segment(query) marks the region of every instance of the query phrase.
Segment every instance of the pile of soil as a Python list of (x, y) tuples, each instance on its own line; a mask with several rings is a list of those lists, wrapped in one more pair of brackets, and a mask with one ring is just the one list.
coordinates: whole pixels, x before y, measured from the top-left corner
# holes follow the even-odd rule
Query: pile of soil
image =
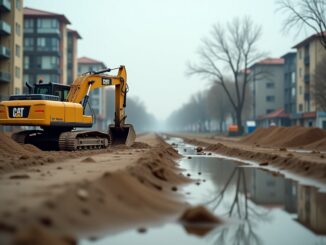
[(279, 127), (259, 128), (253, 133), (243, 138), (240, 142), (248, 144), (252, 144), (265, 146), (282, 147), (287, 147), (300, 148), (320, 150), (326, 150), (326, 131), (319, 128), (308, 128), (297, 126), (291, 127)]
[(131, 148), (134, 149), (142, 149), (151, 148), (148, 144), (141, 142), (136, 142), (130, 147), (123, 145), (112, 146), (112, 147), (107, 149), (93, 150), (71, 152), (67, 151), (43, 151), (36, 147), (32, 145), (27, 144), (23, 145), (16, 142), (12, 140), (10, 136), (4, 133), (0, 132), (0, 173), (2, 173), (14, 170), (31, 166), (36, 166), (48, 164), (60, 161), (71, 158), (77, 158), (83, 156), (88, 156), (97, 154), (104, 153), (116, 150), (123, 149), (127, 150)]
[(1, 132), (0, 133), (0, 154), (1, 156), (22, 155), (30, 155), (34, 153), (38, 153), (42, 151), (41, 150), (34, 146), (30, 145), (21, 145), (14, 141), (7, 135)]
[[(183, 196), (174, 186), (191, 182), (191, 180), (180, 174), (180, 170), (174, 160), (179, 157), (178, 152), (164, 142), (160, 142), (155, 147), (151, 145), (151, 150), (146, 152), (130, 166), (122, 170), (107, 172), (93, 181), (82, 181), (78, 183), (67, 185), (67, 190), (52, 197), (35, 208), (24, 209), (24, 212), (7, 217), (0, 222), (0, 232), (3, 227), (16, 239), (17, 244), (25, 244), (29, 242), (36, 244), (49, 244), (48, 242), (55, 241), (55, 244), (67, 244), (67, 237), (69, 242), (82, 238), (96, 239), (102, 236), (132, 228), (145, 228), (151, 222), (157, 222), (163, 218), (176, 221), (189, 206), (184, 201)], [(35, 234), (39, 232), (45, 236), (40, 240), (35, 240)]]

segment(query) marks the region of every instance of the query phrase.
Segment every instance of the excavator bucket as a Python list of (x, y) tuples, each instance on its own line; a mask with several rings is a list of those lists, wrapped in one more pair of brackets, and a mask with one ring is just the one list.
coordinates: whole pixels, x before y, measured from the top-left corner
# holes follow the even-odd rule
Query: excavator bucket
[(124, 144), (127, 146), (131, 146), (135, 141), (136, 137), (136, 133), (135, 133), (133, 125), (129, 124), (125, 124), (124, 126), (118, 127), (112, 124), (113, 125), (109, 125), (109, 133), (111, 136), (113, 145)]

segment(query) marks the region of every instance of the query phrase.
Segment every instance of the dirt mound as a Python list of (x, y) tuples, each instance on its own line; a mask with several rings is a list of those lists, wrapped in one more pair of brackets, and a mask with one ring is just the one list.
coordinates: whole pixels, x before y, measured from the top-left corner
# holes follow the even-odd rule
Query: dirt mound
[(323, 151), (326, 151), (326, 138), (324, 138), (318, 141), (316, 141), (310, 144), (305, 146), (306, 149), (311, 149)]
[(82, 160), (81, 161), (81, 162), (88, 163), (96, 163), (96, 159), (95, 161), (94, 158), (90, 157), (88, 157)]
[[(48, 231), (61, 237), (67, 234), (75, 235), (82, 234), (83, 238), (88, 237), (97, 237), (99, 231), (105, 230), (109, 233), (137, 227), (146, 227), (150, 221), (153, 222), (159, 221), (164, 216), (174, 220), (178, 219), (185, 209), (189, 207), (181, 197), (181, 194), (172, 190), (172, 187), (180, 183), (184, 184), (192, 180), (178, 174), (177, 167), (173, 159), (179, 156), (177, 152), (165, 144), (159, 144), (154, 146), (132, 165), (127, 168), (122, 170), (102, 173), (104, 175), (93, 181), (83, 181), (67, 187), (66, 191), (53, 196), (41, 205), (33, 209), (20, 213), (15, 217), (7, 218), (6, 224), (23, 231), (27, 228), (39, 225)], [(23, 235), (18, 237), (18, 241), (30, 241), (34, 242), (35, 232), (29, 233), (18, 233)], [(24, 219), (25, 223), (17, 222)]]
[(303, 147), (311, 145), (318, 142), (317, 147), (326, 147), (324, 140), (326, 139), (326, 131), (319, 128), (308, 128), (297, 126), (292, 127), (279, 127), (259, 128), (253, 133), (243, 138), (241, 142), (248, 144), (255, 144), (268, 146), (281, 147)]
[(3, 133), (0, 132), (0, 155), (17, 155), (30, 154), (29, 150), (25, 149), (24, 147), (13, 140), (7, 135)]
[(182, 222), (185, 229), (188, 233), (193, 234), (199, 236), (204, 236), (212, 230), (218, 225), (224, 222), (212, 213), (202, 206), (195, 206), (197, 207), (192, 207), (187, 209), (183, 214), (180, 219), (181, 223)]
[(180, 220), (184, 222), (193, 223), (221, 223), (222, 221), (204, 207), (202, 206), (195, 206), (197, 207), (192, 207), (186, 210), (182, 216), (181, 216)]
[(150, 145), (146, 144), (148, 143), (140, 142), (135, 142), (130, 146), (133, 148), (140, 149), (144, 149), (151, 148)]

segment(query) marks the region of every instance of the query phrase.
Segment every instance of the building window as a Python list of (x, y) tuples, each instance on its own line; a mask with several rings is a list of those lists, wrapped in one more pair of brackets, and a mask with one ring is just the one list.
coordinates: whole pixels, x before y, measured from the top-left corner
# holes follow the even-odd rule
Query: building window
[(20, 46), (16, 44), (15, 48), (15, 52), (17, 57), (20, 57)]
[(20, 78), (20, 68), (16, 66), (15, 69), (15, 74), (16, 78)]
[(21, 36), (21, 28), (20, 24), (16, 23), (16, 35)]
[(273, 82), (270, 82), (266, 83), (266, 88), (270, 88), (270, 89), (275, 87), (275, 84)]
[(302, 59), (302, 49), (300, 49), (299, 52), (299, 59)]
[(301, 104), (299, 104), (299, 112), (302, 112), (303, 110), (303, 105)]
[(32, 33), (33, 32), (34, 24), (34, 20), (32, 19), (24, 19), (24, 32), (28, 33)]
[(40, 33), (60, 33), (59, 28), (59, 21), (56, 19), (45, 19), (41, 18), (43, 19), (37, 19), (37, 31)]
[(293, 87), (291, 90), (291, 97), (294, 98), (296, 93), (296, 89)]
[(59, 76), (55, 74), (40, 74), (38, 75), (37, 76), (37, 81), (42, 80), (42, 81), (48, 83), (46, 82), (59, 83)]
[(267, 109), (266, 112), (266, 114), (268, 114), (274, 111), (273, 109)]
[(302, 68), (299, 68), (299, 76), (302, 77)]
[(303, 91), (302, 90), (302, 86), (299, 86), (299, 94), (302, 95)]
[(69, 35), (68, 38), (68, 47), (72, 47), (73, 43), (73, 39), (72, 35)]
[(25, 51), (33, 51), (34, 44), (33, 43), (34, 39), (32, 38), (25, 37), (24, 40), (24, 47)]
[(37, 38), (37, 50), (42, 51), (59, 51), (59, 42), (58, 38), (47, 38), (41, 37), (43, 38)]
[(30, 82), (29, 77), (29, 75), (25, 74), (23, 76), (23, 82)]
[(275, 181), (273, 180), (269, 180), (266, 182), (266, 186), (272, 187), (270, 186), (275, 186)]
[(291, 72), (291, 83), (294, 84), (296, 83), (295, 78), (295, 72)]
[(20, 10), (22, 6), (21, 5), (21, 0), (16, 0), (16, 7), (19, 11)]
[(15, 87), (14, 91), (15, 89), (15, 95), (19, 95), (20, 93), (20, 88)]
[(70, 52), (69, 51), (67, 55), (68, 63), (72, 63), (72, 53)]
[(266, 96), (266, 101), (269, 102), (274, 102), (275, 100), (275, 96)]
[(40, 56), (38, 57), (37, 58), (37, 67), (43, 69), (58, 69), (59, 67), (59, 61), (58, 57), (54, 56)]
[(28, 56), (24, 56), (24, 69), (29, 69), (30, 67), (30, 57)]

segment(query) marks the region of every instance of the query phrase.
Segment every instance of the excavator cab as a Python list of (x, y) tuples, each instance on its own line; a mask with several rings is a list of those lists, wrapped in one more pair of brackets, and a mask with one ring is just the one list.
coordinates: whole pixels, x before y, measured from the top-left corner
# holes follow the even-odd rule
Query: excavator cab
[(58, 96), (60, 101), (66, 101), (70, 88), (70, 86), (69, 85), (65, 85), (53, 83), (40, 83), (34, 85), (34, 94), (46, 94), (51, 95)]
[(44, 83), (40, 81), (40, 82), (36, 84), (35, 83), (33, 87), (27, 82), (26, 81), (26, 86), (28, 89), (28, 94), (16, 95), (11, 95), (8, 100), (43, 100), (62, 101), (66, 101), (68, 93), (69, 93), (70, 87), (69, 85), (65, 85), (53, 83)]

